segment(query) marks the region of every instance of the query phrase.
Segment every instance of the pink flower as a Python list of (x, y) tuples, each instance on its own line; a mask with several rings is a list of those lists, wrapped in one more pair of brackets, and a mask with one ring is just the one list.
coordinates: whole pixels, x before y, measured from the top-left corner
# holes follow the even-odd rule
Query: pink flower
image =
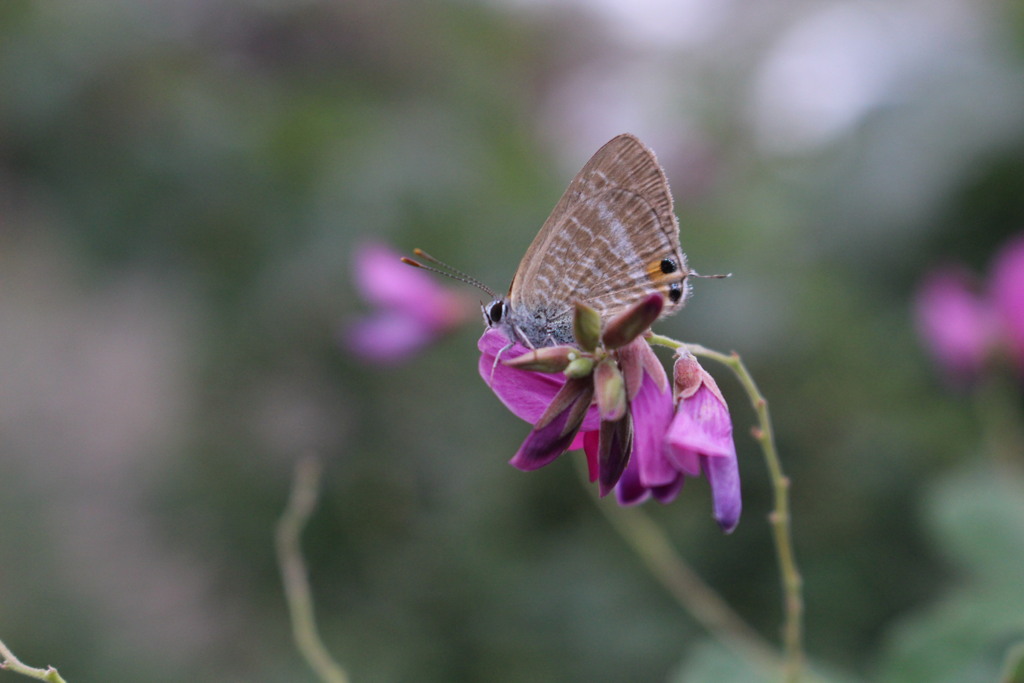
[(996, 257), (992, 269), (989, 289), (993, 307), (999, 318), (1006, 345), (1019, 368), (1024, 369), (1024, 236), (1017, 236), (1006, 245)]
[(357, 247), (354, 253), (355, 281), (364, 299), (376, 310), (352, 323), (345, 332), (346, 345), (357, 355), (376, 362), (391, 363), (404, 360), (467, 320), (475, 311), (475, 306), (469, 299), (439, 285), (433, 276), (402, 263), (401, 256), (384, 245), (373, 243)]
[[(511, 368), (496, 360), (501, 352), (501, 360), (512, 360), (530, 351), (518, 342), (511, 346), (503, 334), (496, 328), (488, 328), (477, 343), (481, 354), (478, 364), (480, 375), (513, 414), (531, 424), (537, 424), (567, 382), (565, 374), (527, 371)], [(578, 431), (597, 433), (600, 419), (596, 405), (588, 405), (588, 409), (569, 443), (563, 444), (557, 442), (558, 434), (551, 434), (552, 427), (538, 434), (532, 433), (510, 462), (513, 466), (527, 471), (536, 469), (550, 462), (566, 451), (582, 447), (582, 437), (575, 439)], [(533, 454), (543, 440), (552, 441), (542, 458)], [(559, 429), (566, 428), (567, 413), (556, 420)]]
[(989, 304), (972, 290), (970, 276), (964, 269), (948, 267), (933, 272), (925, 278), (918, 292), (915, 305), (918, 331), (936, 361), (952, 379), (961, 382), (975, 378), (982, 369), (995, 341), (995, 328)]
[(741, 511), (740, 481), (730, 415), (726, 404), (714, 380), (689, 352), (681, 352), (677, 357), (674, 370), (676, 407), (659, 448), (638, 451), (618, 486), (619, 501), (623, 504), (640, 503), (652, 496), (661, 502), (671, 502), (682, 488), (685, 478), (706, 475), (712, 490), (714, 515), (720, 526), (728, 534), (738, 523)]
[[(563, 372), (528, 370), (506, 366), (505, 362), (543, 355), (545, 359), (588, 355), (573, 347), (549, 347), (535, 353), (516, 343), (511, 345), (498, 328), (488, 328), (480, 339), (479, 371), (484, 380), (513, 413), (535, 426), (509, 464), (527, 471), (544, 466), (566, 451), (582, 447), (587, 455), (591, 481), (599, 480), (602, 496), (614, 489), (621, 505), (633, 505), (651, 498), (668, 503), (679, 493), (686, 476), (707, 475), (712, 488), (715, 517), (726, 533), (735, 528), (741, 511), (739, 477), (729, 412), (713, 380), (689, 354), (676, 364), (676, 399), (661, 363), (644, 338), (638, 337), (612, 351), (594, 353), (599, 370), (583, 377), (567, 378)], [(613, 397), (617, 377), (621, 377), (628, 413), (616, 419), (615, 401), (602, 397), (602, 392)], [(615, 360), (611, 380), (601, 380), (600, 364)]]

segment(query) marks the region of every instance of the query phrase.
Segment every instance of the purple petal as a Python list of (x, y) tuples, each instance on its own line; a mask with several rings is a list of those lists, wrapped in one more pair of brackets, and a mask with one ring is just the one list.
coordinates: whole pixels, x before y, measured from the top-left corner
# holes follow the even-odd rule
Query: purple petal
[(593, 388), (589, 380), (578, 380), (566, 384), (558, 399), (564, 402), (564, 409), (549, 418), (542, 427), (533, 429), (510, 462), (513, 466), (525, 471), (532, 471), (548, 464), (565, 452), (572, 443), (580, 428), (585, 409), (580, 406), (589, 405), (593, 396)]
[(509, 462), (512, 466), (524, 471), (530, 471), (538, 469), (550, 463), (565, 452), (576, 434), (575, 430), (563, 435), (562, 430), (565, 426), (565, 419), (556, 419), (541, 429), (532, 430), (517, 452)]
[[(512, 413), (534, 425), (544, 413), (567, 379), (560, 373), (543, 373), (514, 369), (495, 362), (498, 354), (509, 345), (507, 340), (497, 329), (487, 329), (478, 341), (478, 348), (482, 352), (477, 366), (483, 379)], [(589, 409), (582, 426), (582, 431), (596, 431), (599, 427), (599, 418), (596, 406)], [(502, 352), (502, 358), (513, 358), (529, 351), (519, 343)]]
[(714, 516), (720, 527), (726, 533), (731, 533), (738, 524), (742, 508), (740, 480), (737, 459), (733, 457), (702, 457), (702, 464), (712, 492)]
[(344, 332), (344, 341), (351, 352), (365, 359), (382, 363), (397, 363), (416, 353), (436, 338), (438, 334), (416, 320), (398, 313), (381, 311), (383, 312), (354, 321)]
[(664, 370), (653, 351), (644, 339), (638, 339), (619, 350), (618, 355), (623, 375), (632, 386), (629, 391), (631, 398), (630, 411), (633, 417), (635, 434), (632, 460), (637, 463), (639, 480), (644, 487), (659, 486), (674, 481), (677, 474), (663, 455), (664, 438), (672, 418), (673, 406), (670, 387)]
[(728, 408), (718, 392), (710, 375), (702, 370), (704, 377), (699, 388), (688, 398), (681, 399), (666, 438), (666, 453), (680, 471), (696, 475), (702, 469), (711, 486), (715, 519), (726, 533), (731, 532), (738, 523), (741, 510), (740, 481), (736, 454)]
[(707, 456), (735, 458), (735, 447), (732, 436), (732, 426), (727, 406), (705, 384), (691, 397), (681, 401), (666, 435), (666, 442), (669, 450), (681, 463), (685, 461), (687, 451), (694, 452)]
[(569, 450), (583, 448), (586, 456), (588, 469), (588, 478), (591, 483), (595, 482), (599, 475), (599, 432), (579, 432)]
[(461, 322), (473, 311), (468, 299), (442, 286), (434, 275), (403, 263), (400, 254), (381, 244), (372, 243), (358, 246), (353, 252), (356, 284), (365, 300), (370, 304), (402, 313), (419, 321), (430, 328), (447, 329)]
[(586, 434), (592, 433), (594, 432), (584, 432), (582, 431), (577, 434), (569, 448), (569, 450), (576, 450), (585, 448), (585, 440)]
[(635, 460), (631, 460), (615, 488), (618, 503), (623, 506), (630, 506), (642, 503), (652, 497), (662, 503), (671, 503), (682, 489), (685, 482), (685, 476), (677, 473), (671, 482), (663, 485), (652, 487), (645, 486), (640, 482), (639, 467), (635, 464)]
[[(971, 290), (969, 274), (958, 268), (944, 268), (933, 273), (924, 280), (917, 295), (915, 304), (918, 333), (938, 364), (955, 379), (964, 380), (973, 377), (981, 370), (993, 338), (992, 315), (981, 299)], [(996, 297), (999, 301), (998, 292), (1009, 293), (1014, 287), (1001, 284), (996, 288)], [(1024, 280), (1021, 280), (1021, 304), (1024, 305)], [(1006, 282), (1017, 276), (1011, 275)], [(1004, 281), (998, 276), (995, 281)]]
[(639, 469), (635, 459), (631, 459), (621, 477), (615, 488), (618, 503), (623, 506), (628, 506), (637, 505), (646, 501), (651, 496), (651, 491), (640, 482)]
[(600, 493), (602, 497), (612, 490), (621, 477), (630, 457), (633, 446), (633, 426), (631, 416), (627, 415), (616, 422), (601, 421), (599, 436), (599, 473)]
[(663, 504), (671, 503), (678, 495), (682, 489), (686, 478), (683, 474), (679, 474), (674, 482), (667, 484), (651, 488), (651, 492), (654, 499)]
[(666, 439), (665, 453), (667, 458), (672, 464), (675, 469), (687, 476), (696, 477), (700, 476), (702, 471), (700, 458), (702, 457), (698, 452), (677, 447), (670, 446)]
[(645, 373), (641, 387), (633, 401), (631, 411), (634, 418), (635, 438), (633, 457), (637, 463), (639, 479), (644, 486), (651, 487), (660, 486), (674, 482), (678, 473), (663, 453), (666, 434), (672, 421), (673, 403), (670, 390), (666, 381), (664, 390), (659, 389), (658, 382)]

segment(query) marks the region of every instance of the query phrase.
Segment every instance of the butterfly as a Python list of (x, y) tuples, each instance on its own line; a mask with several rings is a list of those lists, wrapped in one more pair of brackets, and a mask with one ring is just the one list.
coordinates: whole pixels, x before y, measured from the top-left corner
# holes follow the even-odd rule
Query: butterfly
[(571, 182), (522, 258), (506, 296), (500, 298), (484, 284), (417, 249), (414, 253), (450, 271), (435, 269), (404, 257), (403, 262), (476, 285), (494, 298), (482, 307), (486, 325), (499, 330), (512, 343), (519, 342), (530, 348), (572, 343), (575, 303), (582, 303), (596, 310), (604, 320), (612, 318), (656, 291), (666, 299), (660, 318), (680, 310), (691, 292), (688, 278), (697, 274), (689, 269), (679, 241), (679, 228), (667, 179), (653, 152), (632, 134), (620, 134), (605, 144), (593, 155)]
[(596, 310), (606, 321), (656, 291), (666, 297), (662, 317), (678, 311), (690, 294), (688, 263), (679, 243), (679, 228), (667, 179), (652, 150), (631, 134), (620, 134), (608, 142), (593, 155), (571, 182), (529, 247), (515, 272), (508, 294), (484, 306), (485, 323), (500, 330), (507, 339), (535, 348), (573, 342), (574, 303), (580, 302)]

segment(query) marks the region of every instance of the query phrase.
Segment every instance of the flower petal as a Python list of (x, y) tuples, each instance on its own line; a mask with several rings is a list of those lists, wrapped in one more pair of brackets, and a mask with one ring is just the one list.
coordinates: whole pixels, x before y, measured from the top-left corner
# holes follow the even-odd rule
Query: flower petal
[(671, 483), (651, 488), (651, 493), (655, 500), (663, 504), (671, 503), (678, 495), (681, 491), (685, 482), (686, 477), (681, 474), (677, 476), (676, 480)]
[(705, 384), (691, 397), (680, 401), (678, 408), (666, 435), (667, 446), (674, 451), (680, 459), (684, 458), (687, 450), (707, 456), (726, 457), (735, 459), (735, 447), (732, 436), (732, 426), (727, 406)]
[[(634, 420), (635, 437), (633, 459), (637, 463), (639, 480), (646, 487), (660, 486), (674, 482), (678, 474), (664, 455), (664, 440), (672, 420), (674, 406), (669, 386), (663, 369), (658, 365), (662, 377), (655, 377), (647, 372), (643, 373), (640, 387), (632, 401), (631, 410)], [(640, 363), (647, 367), (644, 361), (645, 355), (654, 353), (644, 340), (638, 340), (643, 348), (621, 360), (624, 364)]]
[(687, 476), (697, 477), (701, 475), (701, 457), (699, 453), (692, 450), (675, 447), (670, 447), (666, 440), (665, 454), (667, 458), (672, 464), (675, 469)]
[(466, 319), (472, 308), (467, 298), (440, 285), (435, 277), (426, 272), (402, 263), (400, 254), (380, 243), (368, 243), (357, 246), (353, 251), (355, 281), (364, 299), (375, 306), (400, 312), (419, 321), (429, 327), (441, 330), (448, 329)]
[(546, 412), (542, 417), (538, 426), (533, 429), (510, 462), (513, 466), (525, 471), (531, 471), (547, 465), (567, 450), (574, 440), (593, 397), (593, 386), (589, 380), (575, 380), (566, 383), (551, 405), (558, 409)]
[(623, 506), (630, 506), (640, 504), (652, 497), (662, 503), (669, 503), (673, 501), (682, 489), (685, 482), (685, 476), (677, 473), (672, 481), (663, 485), (652, 487), (641, 484), (639, 467), (633, 458), (626, 469), (615, 488), (618, 503)]
[[(960, 381), (971, 379), (979, 373), (994, 340), (994, 325), (988, 306), (972, 291), (969, 274), (960, 268), (948, 267), (934, 272), (924, 280), (917, 294), (915, 305), (918, 333), (937, 363), (954, 379)], [(995, 288), (995, 298), (1000, 301), (1000, 292), (1007, 293), (1013, 288), (999, 283)], [(997, 275), (994, 282), (1004, 282), (1010, 280)], [(1024, 291), (1021, 291), (1021, 301), (1024, 306)]]
[[(484, 380), (512, 413), (531, 424), (536, 424), (567, 380), (561, 373), (544, 373), (518, 370), (495, 362), (500, 352), (502, 358), (517, 357), (529, 350), (517, 343), (510, 347), (508, 341), (500, 331), (492, 328), (485, 331), (477, 344), (481, 354), (478, 365), (479, 371)], [(583, 431), (596, 431), (599, 426), (599, 418), (596, 406), (589, 409), (582, 425)]]
[(618, 503), (623, 506), (631, 506), (640, 504), (650, 498), (651, 490), (640, 482), (639, 469), (635, 458), (630, 460), (618, 482), (615, 489)]
[(600, 493), (602, 497), (612, 490), (621, 477), (626, 467), (633, 449), (633, 423), (631, 415), (626, 414), (622, 419), (613, 422), (607, 421), (601, 421), (599, 436), (599, 473)]
[(365, 359), (381, 363), (397, 363), (416, 353), (436, 338), (436, 334), (417, 320), (393, 311), (383, 311), (354, 321), (344, 331), (343, 338), (346, 345), (353, 353)]
[(730, 533), (734, 530), (738, 523), (742, 509), (740, 478), (736, 457), (702, 457), (701, 461), (712, 492), (714, 516), (720, 527), (726, 533)]
[(590, 431), (578, 434), (570, 449), (579, 448), (584, 449), (588, 467), (588, 480), (592, 483), (598, 480), (599, 472), (599, 432)]

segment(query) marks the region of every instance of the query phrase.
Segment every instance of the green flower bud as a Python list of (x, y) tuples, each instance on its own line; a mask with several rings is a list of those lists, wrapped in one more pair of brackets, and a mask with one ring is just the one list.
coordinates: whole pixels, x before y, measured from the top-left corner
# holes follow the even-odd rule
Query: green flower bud
[(586, 377), (590, 375), (594, 368), (594, 361), (591, 357), (581, 356), (571, 361), (564, 371), (564, 374), (571, 379), (577, 379)]
[(598, 363), (594, 373), (595, 395), (601, 419), (607, 421), (616, 421), (624, 417), (627, 407), (627, 399), (624, 378), (617, 364), (612, 358), (606, 358)]
[(599, 314), (596, 310), (577, 302), (575, 306), (574, 327), (574, 334), (576, 341), (580, 348), (586, 351), (594, 351), (597, 347), (600, 339), (601, 329), (601, 319)]

